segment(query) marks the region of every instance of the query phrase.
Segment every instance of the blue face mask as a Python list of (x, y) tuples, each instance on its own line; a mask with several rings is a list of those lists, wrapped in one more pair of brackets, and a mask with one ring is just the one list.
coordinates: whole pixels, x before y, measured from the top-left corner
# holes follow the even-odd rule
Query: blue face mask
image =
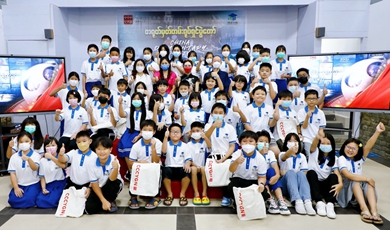
[(279, 52), (276, 54), (277, 58), (284, 58), (285, 57), (285, 53), (283, 52)]
[(282, 104), (282, 108), (283, 107), (287, 108), (291, 106), (292, 102), (293, 101), (285, 100), (284, 100)]
[(108, 49), (109, 47), (109, 42), (103, 41), (101, 44), (103, 49)]
[(224, 116), (222, 115), (215, 115), (213, 114), (212, 116), (214, 121), (218, 120), (218, 119), (222, 121), (224, 120)]
[(179, 52), (173, 52), (173, 56), (177, 58), (178, 57), (182, 54)]
[(325, 145), (321, 144), (319, 148), (322, 152), (328, 153), (332, 151), (332, 146), (330, 145)]
[(270, 58), (268, 57), (262, 57), (262, 63), (269, 63), (270, 62)]
[(227, 106), (227, 102), (224, 100), (218, 100), (215, 102), (220, 103), (224, 105)]
[(142, 104), (142, 101), (140, 100), (132, 100), (132, 104), (135, 108), (139, 108)]
[(253, 58), (258, 58), (260, 55), (260, 53), (258, 52), (253, 52), (252, 54)]
[(164, 70), (168, 70), (169, 69), (169, 65), (167, 64), (163, 64), (165, 65), (161, 65), (161, 69)]
[(294, 93), (296, 91), (297, 87), (295, 86), (292, 86), (288, 87), (288, 90), (292, 93)]
[(257, 147), (258, 150), (260, 151), (264, 148), (265, 144), (264, 142), (258, 142)]
[(197, 58), (195, 57), (191, 57), (193, 58), (190, 58), (192, 62), (196, 62)]
[(36, 130), (36, 126), (28, 125), (29, 126), (25, 126), (25, 131), (31, 134), (35, 132)]

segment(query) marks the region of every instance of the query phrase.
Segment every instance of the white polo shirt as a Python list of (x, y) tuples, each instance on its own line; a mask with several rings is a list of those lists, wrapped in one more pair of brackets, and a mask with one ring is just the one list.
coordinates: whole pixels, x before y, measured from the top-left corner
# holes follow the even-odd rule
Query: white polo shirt
[[(226, 116), (224, 117), (224, 121), (228, 124), (232, 125), (234, 129), (237, 125), (237, 123), (241, 122), (241, 118), (239, 114), (240, 113), (235, 112), (227, 107), (226, 110)], [(213, 116), (210, 116), (208, 122), (212, 124), (214, 121), (212, 117)]]
[[(101, 165), (99, 158), (96, 156), (95, 161), (88, 164), (91, 164), (87, 167), (88, 169), (88, 176), (91, 183), (98, 182), (99, 182), (99, 186), (100, 188), (104, 186), (109, 178), (109, 177), (111, 173), (114, 169), (112, 165), (112, 161), (115, 159), (115, 155), (110, 154), (105, 165)], [(119, 172), (120, 168), (120, 164), (119, 164), (118, 160), (116, 160), (118, 164), (118, 172), (117, 179), (121, 181), (122, 185), (124, 183)]]
[(96, 58), (95, 62), (91, 61), (91, 59), (85, 60), (82, 65), (81, 70), (81, 74), (86, 76), (86, 83), (91, 82), (97, 82), (97, 81), (101, 82), (102, 78), (100, 67), (100, 65), (104, 65), (101, 60), (100, 60)]
[(176, 98), (174, 109), (174, 113), (179, 115), (179, 119), (175, 119), (174, 122), (179, 124), (182, 125), (180, 115), (180, 111), (181, 107), (184, 107), (184, 110), (189, 110), (190, 108), (188, 104), (189, 95), (185, 96), (187, 97), (181, 97), (177, 99)]
[(52, 161), (50, 159), (42, 158), (40, 160), (40, 164), (38, 172), (38, 176), (41, 178), (44, 177), (46, 182), (46, 184), (50, 183), (54, 181), (60, 181), (65, 179), (65, 170), (60, 167)]
[(290, 108), (286, 109), (281, 106), (279, 106), (279, 120), (278, 120), (273, 133), (275, 140), (277, 140), (281, 139), (281, 138), (278, 132), (279, 132), (277, 126), (280, 125), (281, 122), (292, 124), (295, 126), (295, 133), (298, 134), (296, 126), (297, 127), (299, 123), (298, 121), (298, 117), (296, 112)]
[[(71, 90), (70, 86), (66, 87), (68, 88), (62, 89), (58, 92), (57, 91), (56, 97), (60, 98), (61, 103), (62, 105), (62, 109), (68, 107), (69, 105), (70, 104), (66, 101), (67, 93)], [(84, 94), (82, 90), (81, 90), (76, 87), (76, 89), (74, 90), (78, 91), (81, 97), (80, 103), (81, 102), (82, 102), (84, 98)]]
[[(108, 109), (109, 105), (104, 106), (106, 107), (101, 107), (101, 105), (97, 106), (99, 107), (93, 109), (93, 115), (97, 124), (102, 124), (106, 122), (110, 122), (111, 116), (107, 109)], [(119, 120), (119, 116), (117, 111), (115, 108), (111, 107), (111, 108), (113, 112), (114, 118), (117, 122)]]
[(183, 131), (184, 134), (190, 131), (191, 129), (191, 124), (196, 121), (198, 121), (204, 123), (205, 123), (205, 113), (202, 109), (192, 110), (194, 109), (184, 110), (184, 118), (186, 122), (186, 125)]
[(261, 61), (257, 61), (255, 65), (253, 67), (251, 75), (252, 77), (261, 79), (261, 77), (259, 73), (260, 66), (262, 62)]
[[(106, 55), (99, 60), (102, 62), (103, 62), (103, 66), (108, 64), (111, 63), (111, 59), (109, 55), (110, 55), (110, 47), (105, 53)], [(101, 52), (102, 52), (102, 50), (98, 51)]]
[(131, 104), (131, 100), (130, 95), (125, 92), (121, 93), (116, 90), (112, 92), (111, 97), (112, 102), (111, 104), (118, 112), (119, 110), (119, 104), (118, 100), (122, 93), (123, 101), (122, 103), (123, 109), (130, 108)]
[(166, 95), (163, 95), (164, 102), (166, 110), (167, 109), (168, 109), (171, 104), (174, 103), (174, 102), (171, 95), (167, 93), (164, 94)]
[[(229, 77), (234, 77), (234, 72), (231, 73), (229, 67), (229, 66), (224, 60), (224, 58), (222, 58), (222, 64), (221, 62), (220, 70), (225, 72), (228, 73)], [(230, 63), (233, 67), (234, 68), (236, 68), (237, 64), (235, 60), (230, 58), (228, 59)]]
[(267, 170), (272, 167), (272, 164), (276, 163), (277, 165), (277, 161), (274, 153), (272, 150), (269, 150), (268, 152), (263, 155), (262, 155), (264, 159), (266, 162), (267, 166)]
[[(151, 143), (147, 144), (144, 141), (142, 137), (139, 142), (138, 140), (133, 146), (131, 149), (129, 156), (129, 159), (134, 162), (144, 160), (148, 161), (150, 164), (152, 161), (152, 154)], [(155, 148), (156, 146), (156, 152), (157, 156), (161, 156), (161, 154), (162, 142), (158, 139), (153, 137), (153, 138), (156, 142)]]
[[(139, 131), (140, 131), (140, 126), (142, 114), (142, 110), (140, 108), (139, 110), (135, 110), (134, 113), (133, 118), (134, 116), (134, 130)], [(126, 114), (126, 126), (129, 130), (130, 128), (130, 108), (126, 108), (124, 111)], [(145, 118), (145, 119), (149, 119), (148, 116), (148, 112)]]
[(177, 75), (175, 76), (181, 77), (182, 75), (182, 74), (178, 69), (177, 67), (173, 67), (172, 64), (175, 63), (176, 63), (177, 66), (181, 68), (183, 68), (183, 63), (181, 61), (177, 60), (173, 61), (171, 63), (171, 71), (172, 71)]
[(72, 182), (78, 185), (83, 185), (89, 182), (90, 182), (90, 180), (88, 174), (88, 166), (96, 162), (97, 154), (91, 150), (84, 154), (78, 149), (74, 150), (72, 150), (64, 155), (67, 156), (68, 160), (67, 162), (72, 164), (71, 168), (70, 166), (70, 171), (69, 176)]
[[(157, 114), (157, 122), (156, 124), (158, 125), (162, 123), (163, 123), (168, 126), (170, 126), (172, 123), (172, 116), (171, 112), (168, 111), (168, 109), (165, 109), (161, 111), (161, 114)], [(149, 110), (148, 109), (148, 113), (147, 117), (151, 119), (153, 118), (153, 112)]]
[(105, 65), (105, 74), (109, 74), (111, 71), (115, 74), (109, 78), (109, 82), (108, 87), (110, 90), (111, 91), (117, 90), (117, 81), (120, 79), (122, 79), (128, 75), (127, 71), (123, 63), (124, 62), (119, 61), (116, 63), (110, 63)]
[(256, 180), (260, 176), (265, 176), (267, 171), (267, 164), (266, 162), (260, 153), (256, 150), (252, 155), (253, 156), (247, 156), (242, 150), (238, 150), (232, 154), (232, 156), (231, 163), (232, 163), (238, 158), (239, 158), (242, 154), (245, 159), (245, 161), (241, 164), (239, 164), (235, 172), (234, 171), (232, 177), (236, 177), (248, 180)]
[(271, 132), (268, 124), (269, 120), (273, 120), (273, 112), (274, 112), (272, 107), (264, 103), (260, 106), (257, 106), (254, 101), (252, 104), (248, 105), (244, 111), (244, 115), (245, 115), (247, 120), (247, 124), (251, 124), (250, 125), (254, 131), (255, 132), (263, 130), (269, 131), (271, 138), (273, 138), (273, 136)]
[[(37, 171), (33, 171), (30, 167), (28, 162), (22, 160), (22, 153), (21, 151), (17, 153), (12, 155), (9, 162), (7, 171), (10, 173), (14, 172), (16, 175), (18, 185), (27, 186), (34, 184), (40, 181), (39, 180), (39, 179)], [(30, 157), (33, 162), (39, 166), (39, 164), (41, 156), (35, 152), (31, 149), (27, 156)]]
[(232, 99), (233, 99), (231, 104), (231, 108), (233, 108), (233, 106), (237, 106), (238, 105), (240, 109), (245, 109), (250, 103), (250, 97), (248, 92), (243, 91), (241, 92), (236, 91), (238, 90), (233, 90), (232, 93)]
[[(265, 103), (273, 108), (273, 100), (270, 95), (270, 92), (269, 85), (263, 82), (260, 77), (259, 83), (255, 83), (254, 88), (250, 87), (250, 92), (252, 92), (257, 86), (261, 86), (265, 87), (267, 94), (264, 103)], [(277, 84), (275, 82), (271, 82), (272, 87), (277, 95), (278, 91)]]
[[(311, 117), (309, 118), (309, 122), (307, 127), (306, 129), (302, 127), (301, 128), (301, 132), (304, 138), (303, 142), (312, 142), (314, 138), (318, 133), (319, 128), (325, 128), (326, 126), (326, 118), (322, 110), (321, 110), (316, 107), (314, 112), (313, 112)], [(298, 113), (298, 120), (300, 124), (304, 124), (303, 123), (306, 117), (306, 115), (308, 111), (308, 107), (306, 106), (305, 108), (301, 109)]]
[(192, 159), (193, 163), (197, 165), (198, 166), (205, 166), (205, 160), (210, 151), (210, 150), (207, 146), (206, 142), (202, 137), (197, 143), (192, 137), (191, 139), (187, 144), (191, 152)]
[(167, 150), (165, 164), (166, 167), (183, 167), (187, 161), (192, 161), (191, 151), (189, 149), (187, 145), (181, 141), (179, 141), (177, 145), (174, 145), (170, 140), (167, 145)]
[(201, 64), (200, 69), (201, 79), (204, 79), (206, 73), (208, 73), (212, 71), (213, 69), (212, 63), (211, 65), (206, 65), (206, 67), (203, 63), (205, 62), (202, 62), (202, 66)]
[(237, 65), (237, 69), (236, 73), (238, 73), (235, 75), (242, 75), (246, 77), (247, 82), (250, 82), (250, 78), (251, 74), (249, 70), (248, 69), (248, 68), (250, 64), (249, 62), (246, 64), (242, 64), (244, 65), (239, 64)]
[(292, 101), (292, 105), (291, 103), (290, 108), (296, 112), (297, 113), (298, 113), (300, 109), (305, 108), (303, 107), (307, 106), (306, 102), (301, 100), (300, 97), (295, 97)]
[(337, 165), (338, 160), (336, 156), (335, 159), (335, 164), (332, 166), (328, 166), (329, 161), (329, 157), (326, 157), (324, 163), (320, 165), (319, 166), (318, 157), (319, 151), (317, 147), (316, 150), (310, 154), (308, 165), (309, 170), (313, 170), (317, 173), (318, 177), (318, 180), (322, 181), (328, 178), (328, 177), (334, 170), (338, 169), (338, 163)]
[(273, 74), (272, 75), (272, 79), (281, 79), (281, 75), (293, 72), (289, 61), (285, 59), (281, 62), (280, 63), (278, 59), (272, 59), (270, 63), (272, 66), (272, 70)]
[[(13, 152), (15, 152), (15, 153), (19, 151), (18, 144), (18, 139), (16, 138), (14, 138), (14, 144), (12, 148)], [(40, 155), (45, 153), (44, 149), (44, 145), (43, 143), (39, 149), (33, 149), (34, 151), (35, 152), (39, 154), (40, 154)], [(31, 148), (35, 147), (34, 146), (34, 137), (31, 145)]]
[[(159, 65), (154, 61), (150, 60), (150, 62), (146, 63), (145, 64), (147, 71), (149, 75), (149, 78), (152, 79), (154, 75), (154, 71), (150, 71), (149, 69), (150, 65), (156, 72), (160, 70)], [(149, 87), (150, 86), (146, 85), (148, 89), (149, 91)], [(138, 75), (137, 77), (139, 77)], [(150, 95), (152, 95), (151, 93)]]
[(70, 106), (64, 109), (62, 109), (62, 113), (59, 116), (62, 121), (63, 119), (65, 123), (64, 126), (64, 131), (63, 136), (66, 137), (70, 137), (79, 130), (82, 125), (87, 124), (89, 123), (89, 119), (87, 111), (79, 105), (74, 109)]
[(212, 106), (215, 104), (215, 95), (219, 90), (218, 86), (217, 88), (213, 88), (211, 91), (207, 90), (207, 89), (201, 92), (202, 106), (203, 110), (207, 113), (211, 113)]
[(95, 97), (89, 97), (91, 98), (87, 98), (85, 104), (85, 108), (88, 109), (89, 107), (96, 108), (100, 105), (100, 104), (99, 100), (94, 98)]
[(305, 100), (305, 92), (311, 89), (316, 90), (318, 93), (318, 97), (319, 99), (322, 95), (322, 91), (319, 87), (318, 85), (312, 84), (310, 83), (306, 86), (302, 86), (301, 83), (297, 90), (300, 92), (300, 95), (295, 102), (295, 99), (293, 103), (297, 108), (297, 112), (301, 109), (307, 106), (307, 104)]
[(362, 168), (363, 164), (366, 160), (366, 158), (362, 157), (359, 161), (355, 161), (344, 156), (340, 156), (338, 159), (338, 165), (340, 172), (344, 169), (346, 169), (353, 174), (362, 175)]
[(307, 161), (305, 155), (298, 153), (296, 157), (292, 155), (284, 161), (283, 162), (282, 157), (285, 153), (286, 152), (281, 152), (279, 155), (279, 162), (281, 174), (283, 174), (284, 175), (287, 171), (292, 170), (295, 172), (303, 171), (307, 171), (308, 169)]
[[(236, 129), (232, 126), (223, 122), (221, 127), (219, 128), (215, 128), (210, 138), (210, 140), (212, 144), (212, 149), (213, 151), (218, 150), (223, 153), (227, 152), (231, 143), (236, 143), (237, 141), (237, 136)], [(205, 126), (205, 133), (210, 128), (212, 124), (208, 122)]]
[(135, 86), (136, 86), (138, 82), (143, 82), (147, 88), (149, 95), (152, 95), (153, 93), (153, 85), (152, 80), (153, 74), (152, 77), (144, 73), (143, 74), (142, 76), (136, 75), (135, 79), (134, 76), (132, 76), (130, 77), (134, 79), (134, 81), (130, 86), (131, 91), (130, 96), (132, 96), (136, 91)]
[[(198, 71), (196, 71), (196, 68), (199, 63), (199, 61), (195, 61), (197, 62), (193, 63), (193, 68), (192, 66), (191, 74), (199, 78), (201, 75), (200, 70)], [(202, 77), (203, 79), (203, 76)]]

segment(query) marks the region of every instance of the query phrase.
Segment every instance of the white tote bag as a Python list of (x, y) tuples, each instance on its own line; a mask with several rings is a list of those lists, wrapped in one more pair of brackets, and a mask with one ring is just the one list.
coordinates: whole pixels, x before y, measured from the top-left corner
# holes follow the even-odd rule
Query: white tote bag
[(236, 205), (237, 215), (240, 220), (246, 220), (261, 219), (266, 217), (266, 209), (265, 204), (263, 198), (261, 194), (258, 190), (258, 185), (252, 185), (245, 188), (241, 188), (233, 187), (234, 197), (235, 197)]
[(130, 182), (129, 190), (132, 194), (137, 195), (153, 197), (158, 193), (160, 181), (160, 164), (154, 163), (134, 163), (132, 167), (131, 181)]
[(277, 125), (276, 125), (279, 136), (280, 139), (284, 142), (286, 136), (290, 133), (296, 133), (297, 135), (297, 124), (295, 119), (285, 119), (277, 121)]
[(59, 204), (57, 210), (55, 214), (56, 217), (80, 217), (83, 215), (85, 208), (85, 204), (86, 200), (85, 195), (86, 188), (84, 186), (82, 189), (76, 190), (73, 186), (68, 189), (64, 190), (59, 201)]
[[(220, 153), (214, 153), (214, 152), (210, 154), (211, 158), (207, 158), (205, 168), (205, 172), (208, 186), (211, 187), (219, 187), (226, 186), (230, 183), (230, 179), (232, 175), (232, 172), (228, 171), (231, 164), (231, 160), (229, 159), (222, 163), (217, 163), (216, 160), (216, 156)], [(220, 154), (223, 158), (224, 155)]]

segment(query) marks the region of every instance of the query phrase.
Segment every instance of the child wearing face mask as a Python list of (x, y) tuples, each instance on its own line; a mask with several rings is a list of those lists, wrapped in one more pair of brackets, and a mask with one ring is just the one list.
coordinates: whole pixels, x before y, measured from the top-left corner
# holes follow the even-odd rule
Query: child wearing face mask
[(179, 85), (179, 92), (180, 96), (176, 101), (174, 107), (174, 122), (180, 124), (181, 126), (180, 111), (181, 107), (184, 107), (184, 110), (188, 110), (189, 108), (188, 104), (189, 96), (189, 91), (190, 85), (188, 81), (181, 81)]
[(76, 142), (79, 149), (69, 151), (65, 154), (62, 153), (65, 152), (60, 150), (58, 157), (58, 161), (62, 163), (71, 163), (72, 165), (70, 168), (69, 176), (66, 183), (65, 189), (67, 189), (73, 185), (76, 189), (88, 188), (85, 191), (85, 198), (89, 198), (88, 197), (91, 191), (91, 187), (88, 172), (88, 166), (96, 164), (96, 160), (97, 156), (95, 152), (90, 149), (92, 142), (90, 135), (88, 131), (80, 131), (76, 137)]
[(229, 78), (234, 78), (235, 69), (237, 65), (236, 61), (234, 59), (230, 58), (230, 54), (231, 50), (230, 46), (228, 44), (224, 44), (221, 49), (222, 53), (222, 63), (220, 67), (220, 70), (225, 72), (228, 73)]
[(224, 90), (224, 87), (219, 75), (214, 72), (210, 72), (206, 74), (205, 73), (204, 80), (206, 89), (201, 92), (202, 101), (203, 103), (202, 107), (206, 114), (206, 115), (205, 119), (208, 120), (210, 115), (211, 109), (215, 102), (215, 93), (219, 91), (220, 90)]
[(161, 59), (164, 58), (169, 58), (170, 54), (170, 52), (169, 47), (165, 44), (161, 44), (159, 47), (157, 52), (156, 53), (156, 60), (155, 60), (157, 64), (160, 64)]
[(165, 108), (167, 108), (169, 112), (173, 112), (174, 108), (174, 104), (175, 98), (174, 94), (169, 94), (167, 91), (169, 85), (167, 81), (168, 80), (161, 79), (163, 80), (159, 80), (156, 84), (158, 92), (158, 94), (162, 96), (163, 98)]
[(81, 73), (83, 80), (83, 88), (82, 86), (83, 92), (88, 92), (88, 96), (86, 95), (85, 94), (86, 99), (88, 97), (93, 97), (91, 90), (94, 84), (101, 84), (102, 80), (102, 73), (104, 76), (104, 71), (102, 71), (103, 67), (103, 63), (98, 57), (97, 59), (98, 49), (97, 45), (93, 44), (89, 44), (87, 50), (88, 56), (89, 54), (89, 59), (84, 61), (81, 67)]
[(250, 64), (248, 68), (251, 74), (251, 76), (250, 78), (252, 79), (257, 76), (255, 71), (252, 70), (254, 69), (258, 71), (259, 67), (260, 66), (262, 57), (261, 56), (261, 51), (264, 47), (260, 44), (255, 44), (253, 47)]
[[(204, 168), (206, 159), (211, 149), (211, 142), (206, 136), (204, 132), (204, 124), (196, 121), (191, 124), (191, 130), (189, 134), (192, 140), (187, 143), (192, 155), (191, 174), (191, 180), (194, 192), (193, 205), (210, 205), (210, 200), (207, 195), (207, 181)], [(198, 178), (200, 178), (202, 183), (202, 195), (201, 197), (198, 188)]]
[[(239, 144), (241, 145), (241, 149), (234, 152), (231, 159), (231, 163), (229, 169), (233, 174), (231, 181), (227, 187), (224, 191), (224, 195), (221, 204), (223, 206), (228, 206), (231, 204), (231, 200), (235, 200), (233, 192), (233, 187), (238, 187), (243, 188), (248, 187), (254, 184), (259, 186), (258, 190), (262, 195), (265, 201), (270, 197), (265, 187), (266, 181), (267, 164), (262, 156), (256, 149), (258, 137), (256, 133), (252, 131), (245, 131), (240, 135), (239, 140)], [(233, 208), (237, 202), (236, 200), (233, 205)]]
[[(42, 134), (40, 125), (38, 121), (33, 117), (26, 117), (28, 118), (24, 119), (21, 125), (21, 130), (27, 132), (31, 134), (33, 139), (32, 145), (32, 149), (37, 153), (40, 154), (44, 154), (44, 150), (43, 146), (44, 138)], [(18, 142), (17, 138), (12, 137), (12, 138), (9, 143), (6, 153), (6, 157), (9, 158), (15, 153), (16, 153), (20, 150), (18, 146)]]
[(81, 96), (82, 100), (79, 101), (85, 100), (84, 99), (84, 92), (80, 89), (78, 88), (80, 79), (79, 74), (76, 72), (73, 71), (68, 74), (68, 85), (65, 83), (64, 83), (60, 86), (52, 91), (50, 94), (50, 96), (54, 97), (54, 96), (59, 98), (61, 100), (62, 108), (63, 109), (68, 107), (69, 105), (67, 101), (67, 97), (66, 97), (69, 90), (74, 90), (78, 91)]
[(243, 44), (242, 42), (241, 50), (245, 51), (245, 53), (246, 51), (249, 56), (250, 54), (251, 46), (249, 42), (244, 42)]
[(250, 61), (250, 57), (246, 51), (242, 50), (236, 54), (236, 56), (237, 66), (235, 74), (236, 76), (239, 75), (244, 75), (247, 80), (248, 83), (250, 80), (250, 74), (251, 76), (249, 69)]
[(141, 81), (142, 82), (138, 82), (135, 86), (135, 92), (138, 92), (142, 94), (144, 98), (145, 106), (147, 109), (148, 107), (148, 106), (150, 99), (150, 95), (148, 90), (145, 84)]
[[(197, 60), (197, 53), (194, 51), (192, 50), (188, 52), (187, 56), (187, 60), (183, 62), (183, 69), (185, 73), (182, 75), (181, 79), (183, 80), (184, 75), (188, 75), (191, 74), (196, 77), (199, 78), (200, 76), (200, 71), (197, 71), (197, 66), (202, 64)], [(184, 65), (186, 61), (190, 62), (191, 64), (191, 70), (188, 65), (186, 69), (185, 65)]]
[(259, 85), (264, 87), (267, 91), (267, 95), (265, 101), (266, 104), (273, 107), (273, 101), (276, 97), (278, 90), (276, 83), (270, 80), (270, 76), (272, 75), (272, 65), (268, 63), (262, 63), (260, 66), (258, 73), (259, 73), (259, 78), (254, 78), (250, 86), (249, 92), (253, 92), (251, 91)]
[(139, 82), (143, 82), (145, 85), (149, 95), (151, 95), (153, 91), (153, 81), (152, 83), (153, 76), (150, 76), (147, 70), (145, 63), (145, 61), (141, 59), (137, 59), (134, 63), (134, 68), (131, 76), (129, 81), (130, 89), (130, 93), (131, 97), (136, 92), (136, 87), (135, 87)]
[(292, 77), (288, 79), (287, 80), (287, 86), (288, 90), (292, 93), (293, 97), (292, 99), (292, 103), (290, 107), (293, 110), (298, 113), (300, 109), (304, 107), (305, 103), (304, 101), (300, 101), (300, 92), (298, 91), (299, 87), (299, 83), (297, 78), (296, 77)]
[[(127, 92), (128, 86), (128, 82), (124, 79), (119, 79), (117, 83), (117, 91), (114, 91), (110, 100), (110, 105), (114, 107), (118, 112), (119, 110), (119, 97), (122, 97), (122, 105), (124, 109), (129, 108), (131, 104), (131, 98), (129, 94)], [(116, 138), (120, 138), (126, 130), (126, 119), (124, 118), (119, 118), (119, 119), (116, 125)]]
[(290, 198), (291, 203), (295, 204), (295, 209), (298, 214), (305, 215), (307, 214), (312, 216), (316, 215), (316, 211), (313, 209), (310, 191), (310, 186), (306, 177), (306, 175), (308, 168), (306, 157), (299, 152), (302, 148), (298, 135), (294, 133), (289, 133), (286, 137), (283, 146), (282, 151), (279, 155), (278, 161), (280, 166), (280, 171), (281, 177), (280, 181), (282, 185), (282, 189), (283, 195), (291, 197)]
[(213, 69), (213, 58), (214, 56), (212, 52), (207, 52), (205, 56), (205, 58), (201, 57), (201, 63), (197, 65), (196, 70), (196, 72), (199, 72), (202, 79), (203, 77), (204, 79), (205, 74), (212, 71)]
[(119, 48), (115, 47), (110, 48), (110, 53), (111, 63), (106, 64), (104, 68), (105, 72), (104, 76), (105, 84), (105, 88), (107, 88), (112, 91), (115, 91), (117, 88), (116, 82), (117, 83), (119, 79), (123, 79), (128, 80), (128, 74), (126, 68), (123, 63), (120, 59), (120, 52)]
[(36, 204), (35, 200), (40, 192), (40, 187), (39, 178), (36, 172), (39, 167), (39, 161), (41, 156), (32, 149), (32, 143), (33, 139), (31, 134), (27, 132), (23, 131), (17, 137), (18, 148), (19, 150), (18, 154), (13, 154), (9, 161), (8, 170), (10, 177), (12, 188), (9, 194), (8, 202), (12, 208), (18, 208), (23, 208), (22, 209), (34, 207)]
[(327, 133), (326, 134), (320, 131), (314, 139), (310, 148), (310, 156), (308, 164), (309, 170), (307, 173), (307, 178), (310, 185), (311, 196), (316, 203), (317, 214), (321, 216), (326, 216), (332, 219), (336, 218), (336, 214), (334, 210), (334, 204), (337, 203), (336, 198), (343, 186), (343, 181), (337, 163), (338, 159), (335, 155), (335, 148), (336, 146), (335, 141), (332, 135)]
[(200, 90), (200, 83), (199, 74), (194, 73), (193, 61), (187, 60), (183, 63), (185, 73), (180, 77), (181, 82), (186, 81), (190, 84), (189, 92), (199, 92)]
[(271, 63), (273, 71), (273, 75), (272, 75), (271, 79), (275, 81), (278, 86), (278, 91), (285, 90), (287, 89), (287, 84), (286, 80), (291, 77), (292, 73), (292, 69), (289, 61), (285, 59), (286, 55), (286, 47), (283, 45), (279, 45), (276, 49), (275, 51), (276, 59), (272, 60)]
[(162, 79), (166, 80), (168, 83), (168, 88), (166, 91), (168, 94), (173, 93), (176, 91), (176, 83), (181, 79), (176, 77), (178, 76), (171, 70), (169, 60), (167, 57), (163, 57), (165, 58), (161, 58), (160, 63), (160, 71), (158, 71), (154, 72), (154, 77), (153, 82), (157, 82)]
[(110, 54), (110, 50), (112, 39), (109, 35), (103, 35), (101, 38), (101, 49), (98, 55), (97, 56), (103, 63), (103, 65), (109, 64), (111, 61)]
[(131, 74), (134, 68), (135, 55), (135, 51), (133, 47), (129, 46), (128, 48), (127, 46), (123, 53), (123, 57), (122, 61), (124, 64), (129, 75), (130, 74)]
[[(264, 158), (267, 164), (266, 183), (265, 185), (268, 192), (270, 198), (267, 200), (268, 208), (268, 212), (272, 214), (290, 215), (291, 214), (284, 200), (282, 193), (280, 178), (280, 173), (277, 161), (274, 152), (271, 150), (269, 150), (269, 143), (271, 139), (270, 135), (267, 131), (263, 130), (256, 133), (258, 136), (257, 149)], [(271, 195), (270, 191), (274, 191), (277, 199), (277, 203)]]
[(99, 91), (102, 89), (102, 85), (100, 84), (94, 84), (92, 87), (90, 93), (94, 96), (87, 98), (85, 97), (83, 98), (81, 106), (86, 109), (87, 109), (90, 107), (97, 107), (101, 104), (99, 102), (98, 95)]
[(60, 151), (62, 155), (65, 153), (65, 149), (63, 146), (60, 150), (60, 144), (58, 140), (54, 137), (50, 137), (45, 140), (44, 145), (46, 152), (43, 158), (40, 159), (38, 174), (42, 191), (38, 195), (36, 199), (36, 206), (39, 208), (55, 208), (57, 207), (64, 188), (66, 184), (66, 179), (65, 174), (66, 163), (59, 162), (58, 158)]
[(187, 111), (183, 106), (179, 109), (180, 113), (180, 117), (182, 126), (184, 127), (183, 132), (183, 138), (184, 142), (188, 142), (189, 138), (189, 133), (191, 125), (193, 122), (198, 121), (202, 123), (205, 123), (205, 112), (201, 109), (202, 107), (202, 99), (200, 93), (196, 92), (194, 92), (190, 94), (188, 101), (188, 105), (189, 109)]
[(162, 96), (158, 94), (155, 94), (151, 96), (151, 100), (149, 104), (148, 117), (149, 118), (150, 118), (155, 122), (157, 126), (157, 130), (154, 136), (161, 141), (163, 141), (164, 136), (167, 129), (172, 123), (172, 116), (171, 112), (167, 109), (164, 103), (164, 100)]
[[(134, 163), (161, 163), (160, 159), (161, 155), (162, 142), (158, 138), (153, 137), (156, 132), (157, 127), (155, 122), (152, 120), (145, 120), (141, 122), (141, 133), (142, 137), (139, 141), (134, 144), (132, 148), (129, 157), (128, 166), (130, 173)], [(158, 192), (155, 197), (150, 197), (149, 201), (144, 208), (148, 209), (156, 209), (161, 202), (160, 197), (160, 193)], [(132, 194), (129, 192), (130, 195), (129, 208), (133, 210), (135, 209), (139, 209), (139, 205), (138, 203), (137, 196)], [(161, 177), (161, 171), (160, 173), (160, 179)], [(159, 184), (160, 189), (161, 184)]]
[(322, 90), (321, 90), (319, 86), (311, 83), (309, 81), (310, 77), (309, 72), (309, 70), (305, 68), (299, 68), (296, 73), (298, 82), (300, 83), (296, 93), (299, 98), (299, 104), (301, 109), (307, 105), (305, 101), (305, 93), (309, 90), (315, 90), (319, 93), (318, 94), (319, 99), (316, 101), (316, 105), (321, 109), (325, 98), (328, 92), (326, 87), (325, 84)]
[[(159, 65), (158, 63), (154, 61), (153, 52), (151, 48), (149, 47), (145, 47), (143, 50), (143, 59), (147, 73), (152, 80), (153, 78), (154, 73), (159, 71), (160, 70)], [(137, 71), (138, 73), (138, 70)]]
[(259, 71), (261, 63), (270, 63), (270, 49), (268, 48), (260, 48), (262, 49), (258, 49), (259, 55), (260, 56), (254, 55), (258, 57), (257, 58), (251, 62), (251, 63), (248, 68), (249, 71), (251, 71), (253, 79), (254, 78), (262, 79), (261, 78)]
[(171, 63), (171, 70), (177, 75), (175, 76), (181, 77), (182, 74), (184, 74), (183, 63), (182, 53), (182, 49), (181, 45), (177, 44), (174, 44), (172, 48), (172, 57), (170, 61)]
[(76, 136), (79, 131), (85, 130), (87, 126), (89, 121), (87, 111), (78, 104), (78, 103), (81, 98), (80, 94), (74, 90), (70, 90), (67, 95), (67, 100), (70, 105), (68, 107), (61, 110), (57, 109), (55, 115), (55, 121), (64, 121), (65, 127), (64, 133), (59, 140), (60, 146), (64, 144), (66, 148), (70, 150), (77, 149), (76, 140)]
[(233, 99), (232, 100), (231, 106), (237, 106), (242, 109), (246, 108), (249, 103), (250, 105), (250, 97), (248, 92), (245, 92), (248, 83), (245, 76), (241, 75), (237, 75), (231, 82), (229, 89), (229, 97)]

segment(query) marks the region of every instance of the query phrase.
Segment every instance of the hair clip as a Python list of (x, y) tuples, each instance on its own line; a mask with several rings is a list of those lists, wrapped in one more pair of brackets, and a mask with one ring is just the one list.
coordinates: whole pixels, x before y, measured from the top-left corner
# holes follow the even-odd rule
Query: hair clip
[(363, 144), (361, 143), (360, 142), (359, 147), (363, 147)]

